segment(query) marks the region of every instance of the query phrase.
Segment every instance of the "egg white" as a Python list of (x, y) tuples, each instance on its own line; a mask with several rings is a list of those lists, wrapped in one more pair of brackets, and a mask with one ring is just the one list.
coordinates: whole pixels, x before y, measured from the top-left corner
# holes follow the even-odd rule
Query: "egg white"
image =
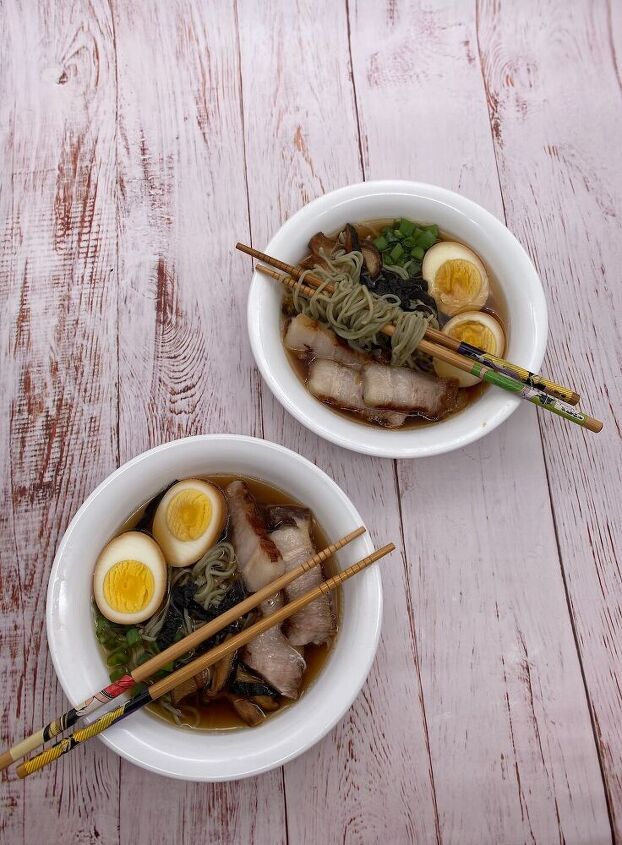
[[(422, 276), (428, 283), (428, 292), (435, 299), (440, 310), (448, 316), (452, 316), (466, 310), (478, 310), (484, 306), (489, 296), (489, 281), (487, 272), (480, 258), (471, 250), (462, 244), (456, 242), (442, 241), (431, 247), (425, 254), (422, 265)], [(444, 263), (451, 260), (463, 260), (475, 265), (480, 276), (481, 283), (478, 293), (470, 296), (459, 302), (448, 303), (443, 301), (442, 294), (435, 280), (439, 270)]]
[[(141, 532), (129, 531), (114, 538), (104, 547), (96, 562), (93, 578), (93, 586), (94, 598), (101, 613), (112, 622), (125, 625), (140, 623), (153, 615), (163, 601), (167, 583), (167, 569), (164, 557), (157, 543), (149, 536)], [(141, 610), (134, 613), (123, 613), (111, 607), (106, 599), (104, 591), (104, 581), (107, 574), (117, 563), (126, 560), (135, 560), (145, 565), (150, 571), (154, 580), (154, 592), (149, 602)]]
[[(470, 311), (458, 314), (446, 323), (442, 331), (450, 336), (455, 336), (454, 330), (466, 322), (477, 322), (484, 326), (491, 332), (494, 342), (494, 348), (486, 351), (497, 356), (503, 356), (505, 348), (505, 336), (501, 324), (491, 315), (485, 312), (477, 311)], [(434, 365), (437, 375), (442, 378), (458, 380), (460, 387), (470, 387), (482, 381), (475, 376), (438, 359), (434, 359)]]
[[(199, 479), (187, 479), (173, 485), (166, 493), (159, 504), (154, 517), (152, 533), (163, 552), (168, 565), (180, 567), (191, 565), (200, 559), (218, 539), (225, 525), (227, 514), (227, 506), (223, 493), (214, 485)], [(185, 490), (195, 490), (204, 494), (209, 498), (212, 508), (211, 519), (205, 531), (195, 540), (181, 540), (173, 535), (167, 523), (167, 512), (169, 505), (175, 496)]]

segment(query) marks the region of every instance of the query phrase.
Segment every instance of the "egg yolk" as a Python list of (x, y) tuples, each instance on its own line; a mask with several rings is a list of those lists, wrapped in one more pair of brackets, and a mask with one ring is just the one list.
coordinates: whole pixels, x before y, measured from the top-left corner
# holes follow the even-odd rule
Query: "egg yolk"
[(198, 490), (187, 489), (181, 491), (174, 496), (168, 506), (166, 516), (167, 524), (172, 536), (181, 541), (192, 541), (200, 537), (206, 530), (210, 523), (212, 514), (212, 506), (209, 497)]
[(458, 340), (480, 348), (492, 354), (497, 353), (495, 336), (491, 330), (480, 322), (474, 320), (461, 323), (449, 332), (450, 335)]
[(121, 560), (109, 569), (105, 576), (103, 586), (104, 596), (107, 603), (113, 610), (123, 613), (137, 613), (147, 605), (153, 596), (155, 587), (153, 574), (147, 565), (137, 560)]
[(476, 297), (481, 287), (481, 275), (477, 267), (470, 261), (463, 259), (450, 259), (440, 266), (435, 277), (435, 286), (438, 290), (442, 302), (449, 304), (459, 304), (468, 302)]

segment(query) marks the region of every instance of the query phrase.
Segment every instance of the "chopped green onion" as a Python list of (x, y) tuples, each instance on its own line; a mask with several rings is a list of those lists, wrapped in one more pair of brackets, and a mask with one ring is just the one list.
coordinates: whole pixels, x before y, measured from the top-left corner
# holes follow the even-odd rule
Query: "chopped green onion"
[(390, 253), (390, 257), (393, 262), (397, 262), (404, 254), (404, 250), (400, 242), (393, 247)]
[(125, 633), (126, 640), (129, 646), (133, 646), (137, 644), (142, 640), (141, 636), (139, 632), (136, 628), (131, 628)]
[(122, 650), (118, 650), (110, 654), (107, 659), (107, 665), (110, 667), (118, 666), (122, 666), (126, 665), (129, 660), (129, 656), (127, 652)]
[(404, 268), (410, 277), (417, 275), (421, 269), (421, 262), (426, 252), (438, 239), (438, 227), (435, 223), (428, 226), (419, 226), (406, 218), (393, 220), (393, 224), (385, 227), (379, 236), (375, 238), (373, 242), (380, 252), (385, 266), (395, 265)]
[(402, 218), (399, 225), (399, 231), (402, 236), (408, 236), (412, 235), (416, 228), (416, 224), (406, 218)]
[(431, 232), (425, 230), (418, 239), (417, 245), (421, 247), (425, 250), (429, 249), (436, 241), (436, 236)]
[(127, 645), (124, 639), (120, 641), (115, 639), (114, 643), (114, 648), (110, 651), (109, 656), (114, 656), (120, 654), (127, 654)]
[(386, 238), (383, 236), (378, 236), (373, 242), (377, 249), (381, 252), (386, 251), (388, 244)]

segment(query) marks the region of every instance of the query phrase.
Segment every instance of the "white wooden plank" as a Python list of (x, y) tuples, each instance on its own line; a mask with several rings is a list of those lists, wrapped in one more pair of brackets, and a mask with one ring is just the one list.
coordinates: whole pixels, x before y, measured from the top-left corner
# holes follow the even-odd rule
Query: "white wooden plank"
[[(261, 248), (285, 218), (314, 196), (361, 178), (355, 108), (349, 77), (346, 11), (330, 3), (263, 4), (261, 16), (253, 3), (241, 2), (239, 12), (247, 167), (253, 241)], [(417, 652), (409, 624), (405, 574), (399, 559), (384, 565), (385, 615), (381, 648), (368, 682), (350, 712), (322, 743), (285, 768), (288, 832), (293, 843), (436, 841), (437, 833), (434, 795), (417, 666)], [(293, 448), (326, 470), (353, 498), (378, 544), (392, 539), (400, 545), (399, 507), (392, 462), (370, 459), (341, 450), (318, 439), (287, 416), (265, 387), (263, 394), (265, 436)]]
[[(4, 182), (0, 187), (0, 324), (2, 461), (0, 681), (4, 683), (3, 742), (63, 708), (42, 631), (46, 576), (59, 535), (84, 496), (116, 463), (116, 348), (115, 114), (118, 108), (121, 365), (121, 459), (171, 437), (203, 430), (261, 431), (261, 395), (245, 337), (244, 304), (249, 265), (229, 249), (247, 224), (234, 7), (213, 3), (114, 4), (114, 27), (106, 5), (4, 2), (0, 121)], [(319, 747), (285, 769), (291, 842), (523, 841), (605, 842), (611, 837), (563, 600), (534, 415), (525, 409), (499, 432), (462, 454), (399, 466), (408, 567), (385, 566), (387, 621), (376, 667), (350, 715)], [(579, 384), (595, 409), (620, 406), (618, 302), (620, 172), (614, 140), (620, 136), (620, 57), (622, 50), (619, 3), (529, 3), (479, 4), (480, 42), (496, 151), (510, 225), (529, 249), (555, 299), (548, 371)], [(485, 113), (472, 5), (466, 2), (350, 2), (350, 31), (365, 175), (421, 178), (461, 190), (501, 216), (502, 207)], [(285, 217), (314, 195), (361, 178), (344, 9), (328, 4), (247, 3), (239, 7), (251, 208), (255, 241), (262, 245)], [(24, 785), (3, 779), (0, 824), (2, 841), (154, 841), (285, 842), (281, 773), (233, 786), (189, 787), (122, 766), (96, 742)], [(618, 430), (606, 409), (606, 430), (590, 440), (556, 420), (541, 420), (565, 575), (618, 837), (621, 799), (619, 642), (622, 593), (615, 554), (620, 538)], [(392, 464), (356, 457), (321, 443), (288, 418), (264, 389), (266, 434), (312, 457), (350, 491), (379, 542), (400, 533)], [(453, 504), (445, 536), (432, 529), (440, 501)], [(527, 549), (518, 525), (540, 526), (535, 545)], [(421, 682), (425, 696), (433, 769), (425, 744)], [(413, 607), (413, 635), (395, 624)], [(235, 344), (220, 343), (224, 325), (234, 327)], [(121, 45), (116, 89), (115, 38)]]
[[(106, 3), (8, 3), (3, 4), (2, 98), (2, 250), (0, 259), (2, 408), (0, 448), (3, 480), (0, 638), (3, 698), (2, 745), (7, 745), (67, 709), (49, 657), (45, 635), (45, 591), (57, 541), (84, 497), (116, 465), (116, 279), (109, 274), (115, 263), (116, 241), (114, 190), (114, 69), (109, 8)], [(84, 842), (118, 843), (118, 761), (95, 742), (22, 784), (12, 771), (3, 773), (0, 828), (3, 843), (60, 842), (69, 834)]]
[(621, 46), (619, 9), (589, 2), (530, 4), (517, 16), (483, 5), (480, 15), (480, 43), (493, 120), (495, 145), (508, 219), (533, 256), (549, 292), (551, 333), (547, 368), (575, 384), (585, 406), (606, 422), (602, 434), (593, 437), (543, 418), (541, 424), (556, 527), (578, 644), (580, 649), (616, 836), (622, 838), (622, 672), (620, 668), (620, 639), (622, 632), (622, 578), (619, 555), (622, 533), (619, 411), (622, 399), (619, 270), (622, 257), (620, 211), (622, 200), (622, 176), (617, 139), (622, 135), (622, 105), (615, 49)]
[[(448, 456), (423, 461), (398, 463), (405, 536), (410, 566), (410, 584), (442, 838), (448, 842), (515, 841), (606, 841), (610, 833), (601, 779), (557, 554), (535, 409), (523, 408), (504, 427), (476, 445)], [(503, 217), (477, 47), (474, 9), (465, 3), (375, 4), (355, 4), (350, 21), (354, 74), (367, 178), (393, 175), (435, 182), (461, 191)]]
[[(247, 348), (238, 341), (244, 332), (245, 285), (236, 284), (246, 269), (242, 259), (231, 250), (236, 238), (248, 236), (248, 222), (240, 113), (236, 31), (232, 5), (140, 2), (115, 4), (115, 19), (119, 88), (119, 266), (120, 296), (119, 319), (120, 371), (119, 422), (121, 461), (146, 448), (176, 437), (211, 431), (257, 432), (260, 424), (258, 382)], [(147, 841), (151, 843), (284, 842), (286, 835), (281, 771), (232, 784), (213, 785), (174, 783), (124, 763), (122, 769), (120, 832), (121, 842)]]

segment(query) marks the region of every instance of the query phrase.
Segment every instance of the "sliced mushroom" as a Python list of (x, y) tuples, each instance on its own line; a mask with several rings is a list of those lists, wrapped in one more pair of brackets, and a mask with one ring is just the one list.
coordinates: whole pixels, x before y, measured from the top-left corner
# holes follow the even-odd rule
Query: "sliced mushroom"
[(227, 682), (232, 671), (235, 659), (235, 652), (223, 658), (214, 665), (212, 671), (212, 677), (210, 685), (205, 691), (205, 698), (210, 699), (214, 698), (221, 693)]
[(320, 251), (323, 250), (326, 255), (330, 256), (336, 244), (336, 239), (332, 239), (328, 237), (321, 231), (315, 234), (309, 241), (309, 247), (314, 256), (318, 258), (323, 258)]
[(371, 279), (377, 278), (380, 274), (382, 270), (382, 258), (381, 254), (375, 245), (369, 240), (364, 240), (361, 245), (361, 250), (367, 271)]
[(361, 250), (360, 242), (357, 231), (353, 225), (348, 223), (345, 227), (344, 232), (344, 247), (346, 252), (359, 251)]
[(279, 708), (280, 704), (278, 700), (270, 696), (262, 696), (253, 697), (252, 701), (256, 704), (265, 712), (274, 712)]
[(262, 709), (252, 701), (245, 699), (231, 696), (230, 699), (236, 711), (245, 722), (250, 726), (256, 726), (265, 720), (266, 716)]
[(276, 711), (280, 705), (278, 693), (267, 683), (252, 673), (244, 663), (238, 661), (233, 677), (229, 680), (228, 691), (228, 696), (239, 715), (251, 726), (258, 724), (265, 719), (266, 713)]
[(193, 677), (181, 684), (172, 691), (171, 696), (172, 703), (176, 705), (188, 696), (195, 693), (204, 687), (209, 683), (211, 674), (209, 669), (205, 669)]

